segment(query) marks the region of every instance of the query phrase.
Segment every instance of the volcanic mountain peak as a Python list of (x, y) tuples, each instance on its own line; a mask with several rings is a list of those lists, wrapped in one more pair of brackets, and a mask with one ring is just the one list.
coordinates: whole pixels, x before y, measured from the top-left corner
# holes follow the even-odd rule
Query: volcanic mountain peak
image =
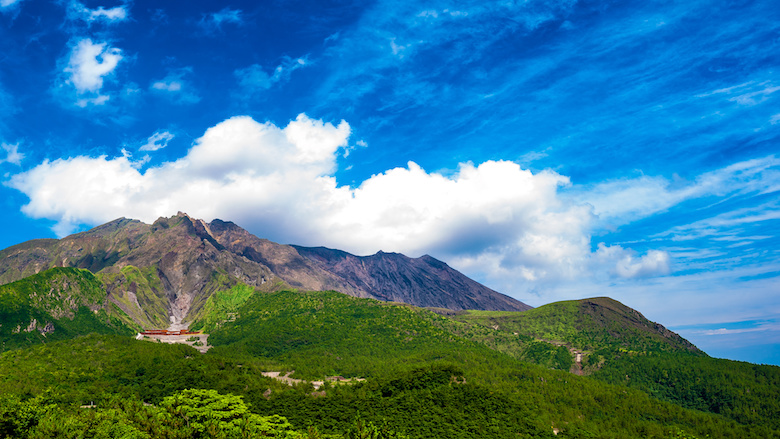
[(83, 267), (97, 274), (106, 286), (108, 302), (115, 304), (143, 327), (159, 327), (193, 320), (212, 294), (242, 283), (267, 291), (292, 287), (304, 290), (333, 290), (354, 296), (409, 303), (413, 305), (455, 309), (524, 310), (531, 307), (485, 287), (430, 256), (410, 258), (398, 253), (379, 252), (370, 256), (356, 256), (340, 250), (283, 245), (259, 238), (233, 223), (216, 219), (209, 223), (180, 212), (175, 217), (160, 218), (150, 225), (136, 220), (121, 218), (86, 231), (57, 240), (33, 240), (0, 251), (0, 284), (12, 282), (53, 267)]

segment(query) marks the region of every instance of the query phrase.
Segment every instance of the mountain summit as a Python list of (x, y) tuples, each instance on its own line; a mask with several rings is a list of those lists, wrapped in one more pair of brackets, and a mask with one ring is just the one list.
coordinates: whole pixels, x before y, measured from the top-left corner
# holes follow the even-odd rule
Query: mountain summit
[(0, 251), (0, 284), (12, 282), (54, 267), (70, 267), (85, 268), (98, 275), (106, 287), (108, 294), (105, 306), (112, 304), (123, 310), (135, 323), (144, 327), (178, 326), (193, 320), (211, 295), (242, 283), (266, 291), (294, 288), (305, 290), (334, 290), (353, 296), (403, 302), (422, 307), (520, 311), (530, 309), (528, 305), (486, 287), (430, 256), (410, 258), (400, 254), (380, 252), (371, 256), (360, 257), (339, 250), (283, 245), (259, 238), (231, 222), (216, 220), (209, 223), (180, 213), (170, 218), (160, 218), (151, 225), (125, 218), (118, 219), (84, 232), (59, 239), (32, 240)]

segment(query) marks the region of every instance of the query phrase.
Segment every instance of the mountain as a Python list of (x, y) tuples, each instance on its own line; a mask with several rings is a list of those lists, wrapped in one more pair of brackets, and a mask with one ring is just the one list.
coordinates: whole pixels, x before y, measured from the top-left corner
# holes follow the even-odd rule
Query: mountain
[(445, 263), (427, 255), (415, 259), (396, 253), (379, 252), (374, 255), (362, 257), (352, 255), (342, 251), (319, 247), (314, 248), (297, 246), (293, 246), (302, 256), (314, 262), (316, 266), (338, 275), (356, 288), (372, 292), (372, 297), (383, 300), (408, 303), (423, 307), (441, 307), (453, 310), (475, 309), (525, 311), (531, 307), (487, 288), (450, 267)]
[[(237, 281), (227, 289), (229, 276), (219, 271), (204, 285), (218, 289), (199, 308), (212, 348), (203, 355), (186, 345), (173, 346), (134, 340), (123, 320), (133, 322), (112, 300), (117, 289), (106, 295), (106, 285), (117, 286), (118, 278), (135, 285), (137, 301), (146, 308), (155, 306), (143, 292), (165, 291), (158, 268), (169, 282), (174, 271), (165, 263), (143, 267), (145, 253), (132, 245), (111, 247), (92, 243), (114, 262), (94, 275), (86, 269), (55, 267), (0, 287), (0, 335), (9, 350), (0, 354), (0, 432), (8, 437), (64, 437), (93, 428), (95, 437), (129, 436), (128, 427), (138, 430), (132, 437), (200, 437), (186, 429), (187, 421), (159, 413), (169, 398), (196, 389), (224, 395), (229, 401), (243, 396), (255, 414), (282, 416), (304, 433), (285, 437), (355, 438), (353, 427), (369, 422), (416, 438), (594, 437), (761, 438), (780, 437), (780, 368), (711, 359), (679, 336), (644, 318), (639, 312), (606, 297), (554, 303), (523, 312), (428, 309), (400, 303), (353, 297), (331, 291), (319, 292), (284, 289), (285, 281), (269, 277), (261, 288), (273, 282), (282, 290), (258, 293), (256, 288)], [(188, 258), (187, 232), (179, 237), (181, 221), (155, 231), (179, 238), (172, 261)], [(582, 361), (589, 376), (567, 373), (583, 371), (574, 365)], [(186, 273), (184, 285), (195, 282), (195, 272)], [(64, 255), (66, 250), (48, 247), (48, 254)], [(224, 256), (213, 267), (226, 267), (230, 259)], [(121, 235), (140, 242), (153, 238)], [(140, 266), (120, 264), (131, 259)], [(280, 373), (285, 381), (269, 378)], [(86, 404), (95, 410), (78, 409)]]
[(151, 225), (123, 218), (59, 240), (47, 239), (29, 241), (0, 251), (0, 284), (16, 281), (54, 267), (72, 267), (86, 269), (95, 274), (105, 287), (108, 303), (114, 304), (136, 324), (148, 328), (182, 325), (196, 320), (213, 293), (229, 290), (241, 284), (267, 292), (290, 288), (305, 290), (333, 290), (354, 296), (407, 302), (416, 305), (459, 309), (526, 310), (528, 306), (479, 284), (429, 256), (414, 259), (399, 255), (382, 253), (363, 258), (334, 250), (304, 248), (278, 244), (255, 236), (231, 222), (216, 220), (209, 223), (181, 213), (171, 218), (160, 218)]

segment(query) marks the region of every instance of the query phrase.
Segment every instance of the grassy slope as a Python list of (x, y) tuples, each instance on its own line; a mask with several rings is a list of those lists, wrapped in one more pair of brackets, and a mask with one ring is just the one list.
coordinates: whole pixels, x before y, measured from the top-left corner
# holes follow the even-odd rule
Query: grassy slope
[(234, 320), (238, 309), (257, 292), (256, 288), (240, 283), (224, 291), (219, 291), (209, 296), (204, 305), (197, 314), (192, 325), (190, 325), (190, 329), (195, 330), (202, 330), (208, 334), (225, 322)]
[[(3, 343), (3, 350), (75, 337), (93, 332), (107, 334), (131, 334), (133, 330), (115, 316), (122, 312), (112, 306), (104, 307), (106, 294), (101, 283), (89, 271), (73, 268), (54, 268), (10, 284), (0, 286), (0, 337)], [(48, 323), (53, 332), (44, 331)]]
[(454, 316), (457, 320), (476, 323), (485, 326), (497, 326), (500, 330), (519, 333), (539, 339), (565, 343), (581, 350), (594, 352), (603, 351), (664, 352), (688, 351), (694, 353), (699, 353), (698, 349), (677, 335), (646, 319), (638, 312), (609, 298), (602, 297), (570, 301), (558, 302), (520, 313), (481, 311), (470, 311), (465, 314)]

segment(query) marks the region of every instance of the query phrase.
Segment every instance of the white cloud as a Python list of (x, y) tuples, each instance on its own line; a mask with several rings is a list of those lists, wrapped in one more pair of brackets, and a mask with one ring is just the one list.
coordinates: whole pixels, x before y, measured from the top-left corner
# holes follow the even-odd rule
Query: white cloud
[(194, 86), (185, 77), (192, 73), (192, 68), (183, 68), (170, 71), (165, 78), (152, 82), (150, 86), (151, 91), (165, 97), (175, 104), (194, 104), (199, 102), (201, 98), (194, 89)]
[(76, 100), (75, 105), (81, 108), (85, 108), (90, 105), (102, 105), (106, 103), (111, 98), (107, 95), (99, 95), (92, 98), (81, 98)]
[(724, 95), (729, 96), (728, 100), (744, 106), (754, 106), (764, 102), (769, 99), (772, 94), (780, 91), (780, 86), (776, 86), (770, 81), (752, 81), (702, 94), (695, 96), (698, 98), (704, 98), (719, 95)]
[(63, 71), (66, 75), (65, 83), (74, 88), (77, 96), (76, 101), (76, 106), (85, 107), (90, 104), (95, 105), (101, 105), (109, 101), (109, 96), (101, 93), (105, 78), (109, 77), (115, 70), (123, 57), (120, 49), (109, 47), (107, 43), (95, 43), (89, 38), (77, 41), (72, 48), (67, 64)]
[(6, 153), (6, 157), (3, 159), (0, 158), (0, 164), (4, 163), (8, 163), (13, 164), (19, 166), (24, 158), (24, 154), (18, 152), (18, 144), (9, 144), (3, 143), (0, 145)]
[(13, 177), (10, 185), (26, 194), (32, 201), (22, 209), (27, 214), (33, 217), (46, 217), (52, 214), (57, 215), (57, 223), (53, 229), (60, 237), (71, 232), (81, 223), (108, 220), (113, 214), (132, 202), (134, 195), (141, 193), (145, 183), (143, 178), (131, 164), (127, 157), (121, 157), (110, 159), (102, 156), (97, 158), (79, 157), (44, 162), (31, 170)]
[(706, 330), (700, 331), (701, 334), (709, 336), (718, 335), (722, 335), (739, 334), (755, 332), (774, 331), (780, 330), (780, 327), (776, 326), (773, 327), (769, 326), (762, 326), (760, 327), (749, 328), (733, 329), (721, 328), (713, 330)]
[(275, 84), (287, 82), (292, 72), (310, 64), (305, 57), (295, 58), (285, 57), (282, 63), (277, 66), (270, 75), (264, 71), (260, 65), (254, 64), (245, 68), (235, 70), (234, 75), (238, 82), (241, 89), (241, 96), (247, 97), (269, 89)]
[(203, 29), (209, 32), (222, 30), (223, 24), (232, 24), (239, 25), (243, 24), (242, 10), (232, 9), (226, 7), (226, 8), (214, 13), (204, 15), (200, 21), (199, 24)]
[[(260, 236), (279, 242), (336, 247), (362, 255), (382, 250), (402, 252), (414, 257), (428, 252), (501, 291), (526, 299), (530, 292), (545, 290), (545, 299), (571, 298), (598, 291), (605, 283), (655, 283), (671, 273), (675, 258), (692, 258), (681, 250), (655, 248), (639, 253), (622, 245), (601, 244), (593, 251), (591, 234), (605, 218), (617, 224), (653, 214), (687, 198), (744, 191), (770, 190), (775, 157), (743, 162), (699, 176), (694, 182), (676, 185), (657, 178), (645, 177), (593, 186), (590, 193), (581, 188), (571, 188), (567, 177), (551, 171), (533, 173), (509, 161), (488, 161), (480, 164), (462, 163), (454, 173), (427, 172), (414, 162), (374, 175), (355, 187), (339, 185), (334, 177), (338, 155), (349, 149), (350, 126), (344, 121), (335, 125), (301, 115), (283, 128), (246, 117), (234, 117), (209, 128), (182, 158), (142, 170), (127, 154), (116, 158), (77, 157), (46, 162), (12, 177), (8, 185), (25, 193), (31, 201), (22, 209), (29, 217), (54, 219), (59, 236), (76, 230), (80, 224), (98, 224), (124, 215), (150, 222), (180, 210), (207, 220), (218, 218), (232, 220)], [(165, 130), (148, 138), (148, 150), (166, 142)], [(640, 196), (648, 206), (635, 201)]]
[(79, 1), (73, 0), (68, 4), (67, 13), (68, 18), (72, 20), (82, 20), (88, 23), (96, 22), (97, 21), (109, 24), (126, 20), (128, 16), (127, 6), (123, 5), (107, 9), (101, 6), (96, 9), (91, 9), (87, 7)]
[(167, 131), (158, 131), (151, 136), (147, 139), (147, 143), (143, 145), (138, 149), (141, 151), (156, 151), (160, 149), (165, 148), (170, 140), (174, 138), (173, 134)]
[(81, 223), (97, 224), (123, 215), (149, 221), (180, 210), (208, 220), (217, 217), (233, 220), (260, 235), (283, 242), (332, 246), (363, 254), (383, 249), (417, 255), (427, 252), (452, 256), (464, 264), (500, 272), (515, 272), (520, 280), (553, 280), (561, 277), (572, 278), (588, 268), (590, 207), (565, 205), (557, 198), (558, 187), (569, 184), (567, 177), (547, 171), (534, 174), (509, 161), (490, 161), (477, 165), (463, 163), (453, 176), (427, 172), (414, 163), (373, 176), (356, 188), (338, 185), (333, 177), (339, 151), (347, 148), (350, 129), (346, 121), (335, 125), (300, 116), (283, 128), (246, 117), (234, 117), (208, 129), (183, 158), (141, 171), (126, 157), (78, 157), (47, 162), (13, 177), (9, 185), (27, 194), (31, 201), (22, 210), (31, 217), (55, 219), (58, 235), (72, 232)]
[(0, 0), (0, 8), (5, 8), (10, 7), (16, 4), (21, 3), (22, 0)]
[(670, 263), (670, 257), (669, 253), (665, 251), (653, 250), (648, 251), (644, 256), (637, 257), (635, 252), (617, 245), (610, 246), (600, 243), (597, 250), (595, 260), (602, 264), (613, 266), (611, 273), (615, 276), (629, 279), (651, 277), (663, 275), (667, 275), (671, 272)]
[(780, 160), (773, 155), (763, 158), (748, 160), (702, 174), (692, 182), (680, 181), (671, 181), (663, 177), (642, 176), (635, 178), (609, 181), (586, 187), (579, 187), (565, 194), (570, 201), (581, 200), (593, 206), (595, 212), (603, 226), (610, 227), (631, 222), (664, 211), (686, 200), (710, 195), (719, 196), (742, 194), (753, 192), (766, 193), (780, 190)]

